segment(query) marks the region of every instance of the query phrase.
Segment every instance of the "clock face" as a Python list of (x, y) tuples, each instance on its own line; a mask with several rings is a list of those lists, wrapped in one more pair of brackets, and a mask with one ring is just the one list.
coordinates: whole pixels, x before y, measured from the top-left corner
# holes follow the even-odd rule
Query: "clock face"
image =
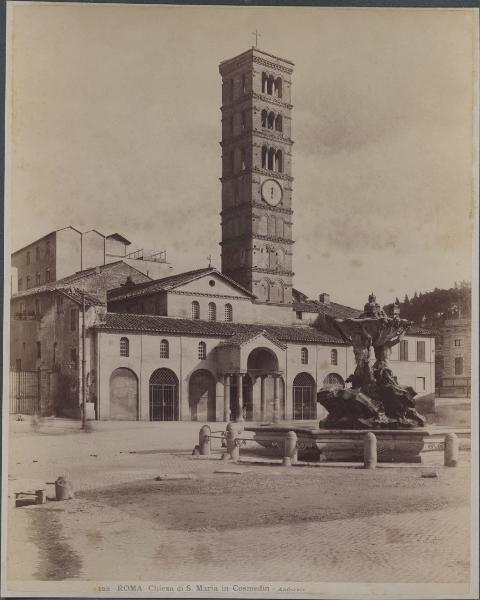
[(278, 205), (281, 201), (283, 192), (280, 184), (276, 180), (268, 179), (263, 182), (262, 187), (262, 197), (269, 205), (274, 206)]

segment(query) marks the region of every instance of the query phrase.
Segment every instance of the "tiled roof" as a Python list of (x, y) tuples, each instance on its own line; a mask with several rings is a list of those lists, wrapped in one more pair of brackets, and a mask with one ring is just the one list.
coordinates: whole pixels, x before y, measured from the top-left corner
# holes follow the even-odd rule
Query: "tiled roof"
[(220, 346), (234, 346), (241, 345), (253, 339), (262, 335), (276, 345), (277, 345), (285, 349), (285, 345), (283, 344), (275, 337), (270, 333), (264, 329), (259, 331), (238, 331), (232, 336), (221, 342)]
[(105, 322), (96, 326), (99, 330), (110, 331), (126, 331), (142, 333), (159, 333), (177, 335), (205, 336), (225, 338), (231, 338), (237, 334), (257, 334), (264, 331), (280, 342), (318, 343), (342, 345), (346, 344), (337, 336), (325, 333), (309, 326), (292, 326), (260, 325), (224, 322), (212, 322), (199, 320), (181, 319), (157, 316), (141, 315), (126, 313), (106, 313)]
[(294, 311), (308, 312), (321, 314), (339, 318), (354, 318), (359, 316), (362, 311), (338, 303), (332, 302), (325, 304), (315, 300), (309, 300), (302, 302), (294, 302), (292, 306)]
[(57, 292), (62, 294), (68, 297), (75, 302), (82, 304), (82, 293), (84, 293), (86, 305), (89, 306), (99, 306), (105, 304), (101, 300), (92, 294), (87, 292), (82, 292), (81, 289), (71, 286), (60, 286), (56, 284), (51, 285), (44, 285), (18, 293), (12, 296), (12, 300), (19, 299), (42, 293)]
[(429, 337), (433, 337), (439, 333), (433, 329), (429, 329), (425, 328), (415, 325), (411, 326), (406, 332), (407, 335), (425, 336)]
[(207, 274), (215, 274), (246, 294), (253, 298), (256, 297), (250, 291), (243, 287), (233, 280), (211, 267), (204, 268), (185, 272), (155, 280), (155, 281), (138, 284), (134, 286), (126, 287), (125, 286), (108, 291), (108, 299), (111, 301), (117, 301), (152, 294), (161, 291), (166, 291), (174, 289), (179, 286), (199, 278)]

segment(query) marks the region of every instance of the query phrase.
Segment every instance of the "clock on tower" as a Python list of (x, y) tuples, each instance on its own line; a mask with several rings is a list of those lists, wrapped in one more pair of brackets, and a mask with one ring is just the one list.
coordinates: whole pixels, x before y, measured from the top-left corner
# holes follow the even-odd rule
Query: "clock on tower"
[(222, 213), (222, 272), (253, 292), (260, 302), (284, 304), (292, 302), (292, 195), (291, 154), (293, 142), (291, 138), (291, 78), (294, 63), (254, 48), (221, 63), (219, 68), (222, 79)]

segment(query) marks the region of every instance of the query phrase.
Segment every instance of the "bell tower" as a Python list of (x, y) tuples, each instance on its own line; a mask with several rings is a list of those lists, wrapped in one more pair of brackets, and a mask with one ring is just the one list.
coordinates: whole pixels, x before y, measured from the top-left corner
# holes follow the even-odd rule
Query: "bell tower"
[(222, 229), (222, 272), (254, 293), (260, 302), (279, 304), (292, 303), (292, 193), (291, 158), (293, 142), (291, 138), (291, 77), (294, 63), (253, 48), (220, 64), (219, 68), (222, 79), (222, 209), (221, 213)]

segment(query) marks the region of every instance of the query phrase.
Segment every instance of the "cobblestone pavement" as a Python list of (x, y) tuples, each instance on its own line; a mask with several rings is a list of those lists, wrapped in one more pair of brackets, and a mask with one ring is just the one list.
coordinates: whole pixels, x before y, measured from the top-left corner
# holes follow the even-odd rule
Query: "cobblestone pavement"
[[(341, 582), (466, 582), (469, 578), (469, 509), (466, 505), (429, 511), (394, 513), (363, 517), (239, 528), (224, 530), (182, 531), (136, 516), (133, 505), (131, 512), (97, 503), (95, 507), (80, 497), (72, 510), (65, 503), (11, 510), (9, 524), (13, 544), (22, 551), (14, 552), (8, 566), (11, 579), (42, 579), (42, 563), (45, 559), (39, 532), (31, 523), (41, 523), (41, 511), (48, 511), (61, 532), (60, 540), (80, 565), (72, 578), (99, 580), (193, 580)], [(18, 423), (10, 441), (11, 457), (9, 476), (17, 481), (22, 479), (51, 481), (61, 473), (71, 478), (77, 490), (103, 488), (131, 481), (152, 478), (163, 473), (192, 473), (198, 476), (209, 475), (223, 463), (211, 460), (196, 460), (189, 456), (198, 436), (199, 424), (193, 423), (172, 427), (123, 427), (119, 431), (101, 430), (88, 434), (76, 433), (69, 425), (43, 425), (39, 432), (32, 432), (28, 424)], [(267, 467), (270, 472), (281, 472), (281, 468)], [(219, 509), (226, 498), (218, 497)], [(66, 575), (58, 574), (52, 578), (62, 579)]]

